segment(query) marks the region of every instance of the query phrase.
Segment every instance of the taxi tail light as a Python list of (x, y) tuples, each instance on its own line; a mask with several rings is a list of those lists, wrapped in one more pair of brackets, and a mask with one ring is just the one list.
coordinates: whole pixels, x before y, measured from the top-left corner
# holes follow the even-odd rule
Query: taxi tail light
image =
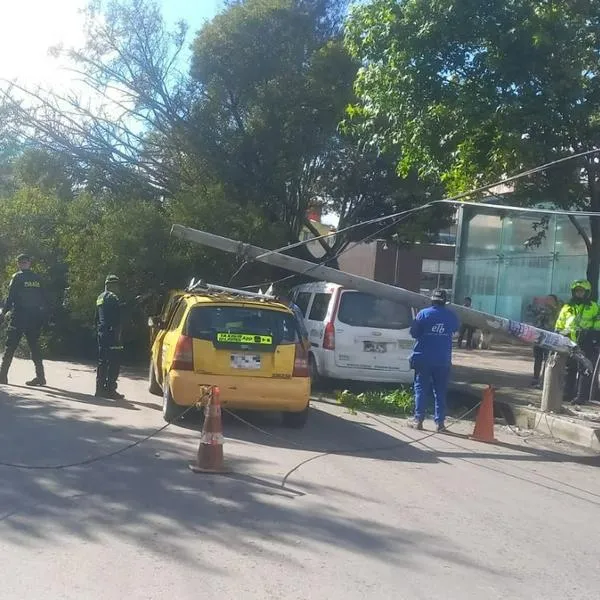
[(183, 335), (178, 338), (172, 368), (174, 370), (193, 370), (193, 338)]
[(308, 354), (302, 343), (296, 343), (295, 348), (294, 367), (292, 375), (294, 377), (309, 377)]
[(335, 331), (333, 322), (328, 322), (325, 328), (323, 342), (323, 348), (329, 350), (335, 350)]

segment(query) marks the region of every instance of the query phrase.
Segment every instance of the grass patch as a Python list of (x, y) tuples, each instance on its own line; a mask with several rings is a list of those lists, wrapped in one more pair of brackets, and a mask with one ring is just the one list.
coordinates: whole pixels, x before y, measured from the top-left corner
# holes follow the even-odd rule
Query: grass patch
[(391, 415), (404, 416), (408, 416), (414, 414), (414, 397), (412, 391), (404, 388), (400, 388), (392, 391), (367, 391), (357, 394), (347, 390), (336, 392), (336, 399), (339, 404), (347, 408), (352, 414), (356, 414), (358, 410)]

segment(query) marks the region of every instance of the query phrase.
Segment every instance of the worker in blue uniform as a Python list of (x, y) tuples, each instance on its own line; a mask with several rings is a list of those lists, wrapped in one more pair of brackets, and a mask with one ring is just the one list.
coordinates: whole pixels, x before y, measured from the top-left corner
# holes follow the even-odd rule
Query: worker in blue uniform
[(432, 392), (434, 397), (435, 409), (434, 417), (438, 432), (445, 430), (446, 399), (451, 367), (453, 334), (459, 329), (459, 320), (455, 313), (447, 307), (447, 295), (445, 290), (437, 289), (432, 292), (431, 307), (421, 310), (417, 315), (410, 328), (411, 335), (416, 340), (411, 357), (411, 367), (415, 372), (414, 382), (415, 404), (414, 427), (419, 430), (423, 429), (426, 404)]

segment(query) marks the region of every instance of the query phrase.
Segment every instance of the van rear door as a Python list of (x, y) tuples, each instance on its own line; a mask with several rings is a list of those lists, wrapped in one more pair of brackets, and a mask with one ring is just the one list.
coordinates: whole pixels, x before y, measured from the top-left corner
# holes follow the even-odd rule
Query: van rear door
[(342, 290), (335, 321), (335, 360), (336, 366), (348, 368), (366, 369), (389, 372), (405, 372), (410, 370), (408, 360), (414, 344), (409, 331), (412, 320), (412, 310), (409, 306), (356, 291)]

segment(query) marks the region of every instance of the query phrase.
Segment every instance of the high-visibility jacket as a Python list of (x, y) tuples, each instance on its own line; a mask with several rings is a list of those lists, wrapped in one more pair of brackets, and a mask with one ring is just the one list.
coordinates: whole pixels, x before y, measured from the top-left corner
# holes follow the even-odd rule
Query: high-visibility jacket
[(600, 330), (600, 309), (597, 303), (593, 301), (574, 303), (572, 300), (564, 304), (558, 316), (555, 326), (555, 330), (568, 336), (572, 341), (577, 342), (580, 332), (586, 330)]

